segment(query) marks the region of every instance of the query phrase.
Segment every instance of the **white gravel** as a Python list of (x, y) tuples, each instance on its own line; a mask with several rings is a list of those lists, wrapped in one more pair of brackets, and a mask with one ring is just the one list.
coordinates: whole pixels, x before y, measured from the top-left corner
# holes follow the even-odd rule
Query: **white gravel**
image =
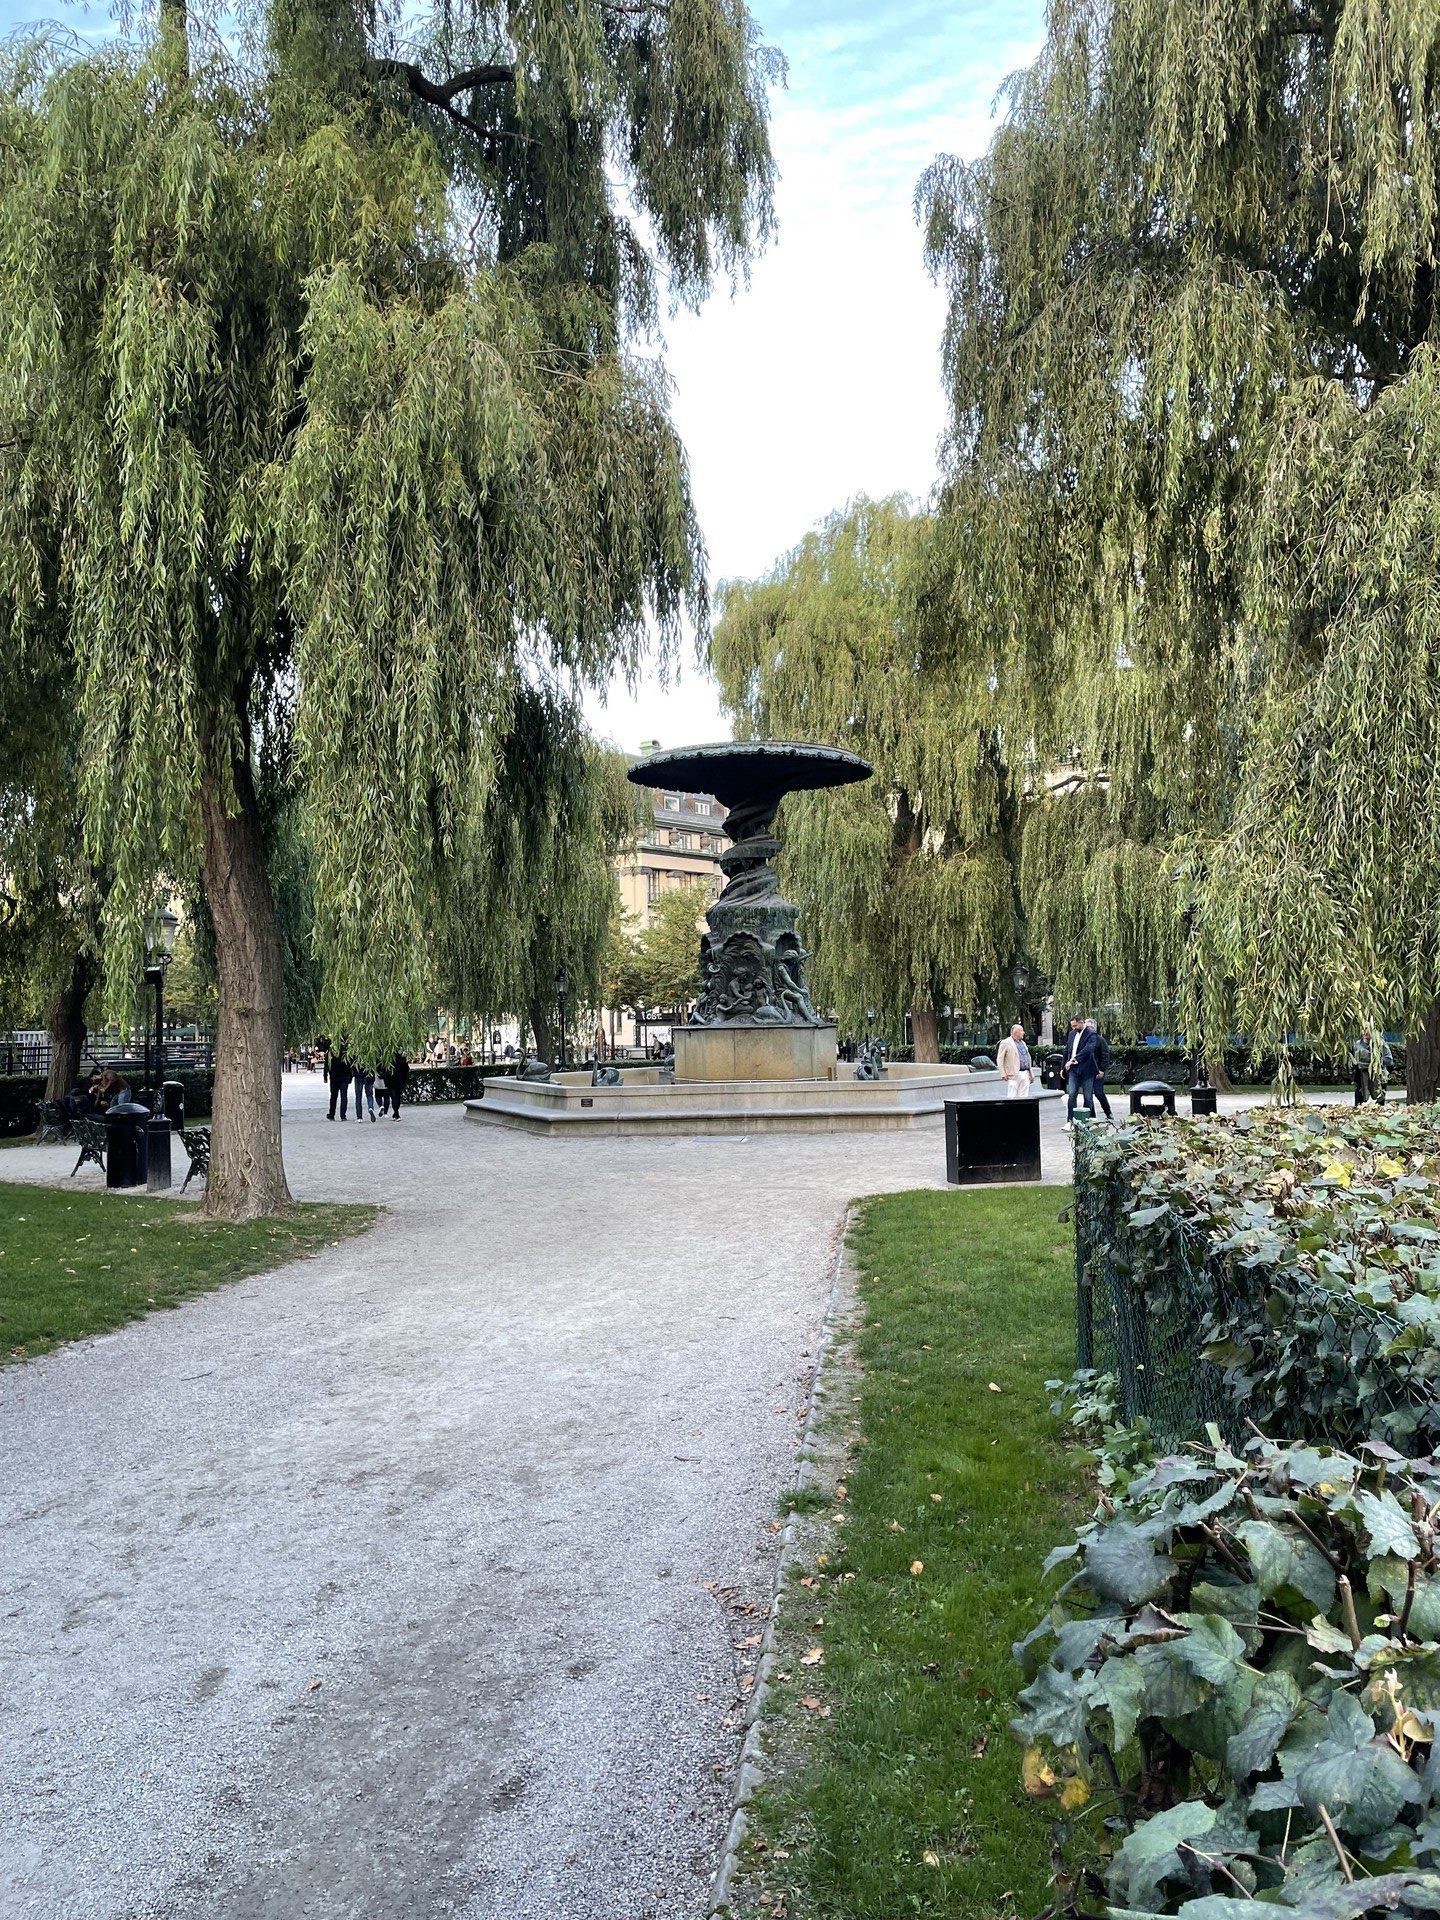
[[(318, 1078), (287, 1080), (287, 1159), (298, 1196), (382, 1200), (390, 1211), (371, 1235), (0, 1376), (0, 1910), (8, 1920), (389, 1920), (456, 1915), (472, 1920), (685, 1920), (703, 1913), (739, 1745), (745, 1639), (770, 1583), (775, 1496), (788, 1484), (835, 1230), (852, 1195), (944, 1180), (940, 1134), (561, 1143), (466, 1125), (458, 1108), (407, 1111), (402, 1123), (326, 1123)], [(68, 1173), (63, 1149), (0, 1153), (0, 1183)], [(24, 1200), (1, 1183), (0, 1211)]]

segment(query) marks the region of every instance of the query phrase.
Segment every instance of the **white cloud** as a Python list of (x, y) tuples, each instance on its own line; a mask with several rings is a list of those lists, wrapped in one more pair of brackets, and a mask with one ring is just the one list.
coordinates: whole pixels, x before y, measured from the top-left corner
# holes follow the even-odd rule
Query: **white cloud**
[[(786, 19), (761, 18), (791, 59), (791, 87), (776, 99), (772, 131), (780, 172), (778, 237), (737, 296), (715, 295), (699, 315), (681, 314), (666, 327), (676, 421), (686, 446), (713, 581), (762, 573), (821, 519), (859, 493), (924, 495), (933, 483), (943, 418), (939, 357), (944, 302), (925, 272), (912, 206), (917, 178), (938, 152), (982, 153), (992, 133), (991, 103), (1005, 76), (1039, 49), (1041, 4), (947, 6), (922, 0), (909, 8), (873, 7), (851, 20), (802, 21), (789, 39)], [(633, 697), (620, 686), (586, 704), (599, 731), (633, 749), (643, 736), (672, 746), (729, 736), (713, 687), (687, 655), (678, 684), (666, 689), (652, 675)]]

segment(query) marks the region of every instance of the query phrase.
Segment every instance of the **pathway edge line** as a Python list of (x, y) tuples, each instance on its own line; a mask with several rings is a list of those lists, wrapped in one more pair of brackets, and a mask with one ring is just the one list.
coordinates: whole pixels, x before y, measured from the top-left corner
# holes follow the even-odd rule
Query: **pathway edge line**
[[(746, 1709), (746, 1727), (732, 1790), (731, 1811), (707, 1907), (708, 1920), (732, 1914), (730, 1891), (748, 1824), (748, 1806), (764, 1776), (761, 1723), (776, 1661), (776, 1628), (790, 1568), (798, 1558), (798, 1533), (802, 1515), (793, 1512), (784, 1525), (772, 1581), (755, 1684)], [(806, 1417), (797, 1452), (797, 1468), (793, 1485), (802, 1490), (815, 1477), (815, 1437), (821, 1403), (826, 1397), (822, 1378), (834, 1342), (839, 1306), (857, 1271), (848, 1241), (861, 1201), (850, 1202), (840, 1221), (810, 1384)]]

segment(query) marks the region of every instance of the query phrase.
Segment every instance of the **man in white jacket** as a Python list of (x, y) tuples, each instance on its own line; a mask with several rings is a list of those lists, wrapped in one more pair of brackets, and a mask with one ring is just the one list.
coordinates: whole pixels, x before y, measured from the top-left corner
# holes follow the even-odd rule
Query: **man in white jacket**
[(997, 1067), (1007, 1086), (1007, 1097), (1016, 1098), (1029, 1092), (1032, 1076), (1032, 1064), (1022, 1025), (1016, 1024), (1002, 1041), (997, 1052)]

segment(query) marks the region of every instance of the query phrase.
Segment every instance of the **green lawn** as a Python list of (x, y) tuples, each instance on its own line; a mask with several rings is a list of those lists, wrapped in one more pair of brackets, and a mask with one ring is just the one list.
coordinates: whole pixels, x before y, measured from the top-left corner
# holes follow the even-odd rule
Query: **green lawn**
[(173, 1306), (196, 1294), (306, 1256), (370, 1226), (380, 1209), (362, 1205), (314, 1204), (300, 1206), (285, 1220), (241, 1225), (196, 1223), (192, 1206), (177, 1201), (112, 1193), (0, 1184), (0, 1363), (32, 1357), (63, 1343), (111, 1329), (153, 1310)]
[[(1070, 1229), (1058, 1220), (1068, 1188), (895, 1195), (866, 1204), (853, 1240), (863, 1299), (857, 1338), (860, 1371), (849, 1397), (849, 1447), (838, 1446), (820, 1513), (801, 1522), (804, 1553), (782, 1611), (779, 1671), (768, 1730), (772, 1773), (753, 1810), (737, 1910), (813, 1920), (1032, 1915), (1047, 1903), (1049, 1806), (1027, 1801), (1020, 1784), (1021, 1752), (1007, 1731), (1019, 1678), (1010, 1650), (1042, 1610), (1041, 1561), (1084, 1507), (1085, 1475), (1049, 1410), (1043, 1382), (1073, 1369), (1073, 1272)], [(846, 1402), (843, 1361), (836, 1393)]]

